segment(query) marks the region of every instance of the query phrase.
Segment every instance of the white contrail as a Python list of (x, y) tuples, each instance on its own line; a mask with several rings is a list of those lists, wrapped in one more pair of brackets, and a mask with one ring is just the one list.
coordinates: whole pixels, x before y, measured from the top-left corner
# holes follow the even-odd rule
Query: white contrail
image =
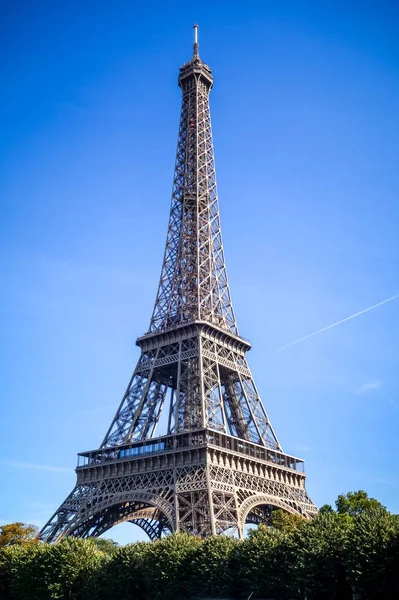
[(352, 319), (368, 312), (374, 309), (392, 301), (399, 298), (399, 293), (393, 296), (374, 305), (341, 320), (323, 328), (317, 331), (307, 335), (299, 339), (285, 345), (276, 350), (277, 352), (288, 348), (299, 343), (317, 335)]

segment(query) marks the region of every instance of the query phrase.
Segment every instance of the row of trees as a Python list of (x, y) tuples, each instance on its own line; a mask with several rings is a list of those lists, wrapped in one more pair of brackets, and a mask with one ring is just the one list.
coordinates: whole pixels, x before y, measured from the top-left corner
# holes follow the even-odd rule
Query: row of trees
[(391, 514), (378, 502), (362, 491), (338, 497), (335, 511), (329, 506), (323, 507), (317, 517), (310, 522), (277, 510), (272, 514), (272, 527), (262, 526), (249, 533), (248, 539), (241, 541), (225, 536), (212, 537), (205, 540), (182, 534), (172, 535), (154, 543), (137, 543), (122, 547), (105, 540), (84, 540), (68, 538), (56, 545), (37, 543), (29, 532), (19, 537), (15, 532), (10, 536), (10, 526), (2, 526), (0, 535), (0, 599), (5, 600), (47, 600), (51, 599), (80, 600), (171, 600), (198, 598), (247, 598), (253, 592), (253, 598), (325, 600), (351, 600), (355, 597), (364, 600), (398, 600), (399, 593), (399, 517)]

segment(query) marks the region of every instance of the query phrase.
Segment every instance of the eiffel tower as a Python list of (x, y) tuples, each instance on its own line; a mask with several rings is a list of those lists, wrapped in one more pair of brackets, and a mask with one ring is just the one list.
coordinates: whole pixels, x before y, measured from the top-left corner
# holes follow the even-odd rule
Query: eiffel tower
[[(116, 524), (126, 521), (139, 525), (153, 541), (168, 532), (186, 532), (204, 537), (227, 532), (243, 537), (245, 523), (268, 523), (274, 507), (309, 519), (318, 511), (306, 493), (303, 460), (284, 453), (263, 406), (246, 360), (246, 353), (252, 346), (239, 335), (232, 305), (226, 270), (219, 215), (209, 101), (213, 80), (211, 69), (199, 58), (198, 27), (194, 26), (193, 58), (180, 68), (178, 83), (182, 92), (182, 103), (169, 223), (161, 277), (148, 333), (137, 339), (141, 354), (121, 403), (99, 449), (80, 453), (78, 457), (76, 486), (41, 531), (41, 540), (56, 542), (67, 536), (86, 537), (100, 535)], [(167, 412), (167, 435), (155, 436), (162, 410)]]

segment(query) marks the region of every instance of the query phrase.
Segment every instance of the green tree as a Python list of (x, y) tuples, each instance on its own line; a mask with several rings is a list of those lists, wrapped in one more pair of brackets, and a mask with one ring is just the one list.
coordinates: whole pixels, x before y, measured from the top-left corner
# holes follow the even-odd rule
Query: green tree
[(149, 597), (148, 592), (147, 579), (144, 574), (145, 568), (145, 560), (148, 554), (151, 550), (151, 544), (147, 542), (139, 542), (122, 547), (118, 547), (116, 551), (108, 555), (108, 560), (104, 562), (101, 569), (92, 577), (92, 581), (89, 587), (91, 591), (84, 600), (145, 600)]
[(349, 573), (354, 589), (366, 600), (397, 600), (399, 596), (399, 581), (398, 577), (399, 559), (399, 523), (395, 515), (391, 515), (382, 507), (381, 510), (365, 511), (353, 517), (353, 529), (347, 549), (347, 561)]
[(384, 565), (385, 591), (387, 600), (395, 598), (399, 598), (399, 580), (398, 576), (399, 558), (399, 520), (397, 515), (391, 515), (391, 522), (394, 529), (394, 534), (389, 536), (389, 539), (385, 545), (384, 551), (385, 557)]
[(13, 598), (12, 589), (13, 581), (21, 563), (21, 555), (24, 551), (25, 546), (21, 545), (14, 545), (11, 546), (0, 548), (0, 598), (3, 600), (12, 600)]
[(397, 600), (399, 596), (399, 517), (391, 514), (376, 500), (359, 491), (340, 496), (336, 501), (337, 511), (326, 505), (312, 521), (288, 515), (277, 510), (272, 515), (272, 526), (262, 525), (250, 532), (247, 540), (241, 541), (222, 536), (211, 537), (205, 540), (184, 534), (171, 535), (154, 543), (138, 543), (119, 548), (110, 540), (68, 538), (58, 544), (30, 543), (34, 539), (23, 529), (24, 535), (13, 535), (19, 528), (5, 528), (0, 556), (0, 600), (175, 600), (205, 596), (244, 598), (254, 591), (254, 596), (285, 600), (289, 598), (316, 600), (351, 600), (353, 591), (363, 600)]
[(86, 582), (91, 579), (93, 572), (101, 568), (102, 562), (109, 558), (103, 553), (98, 551), (96, 546), (91, 540), (78, 539), (70, 537), (55, 545), (41, 544), (24, 548), (25, 553), (21, 558), (16, 572), (13, 578), (12, 587), (16, 600), (51, 600), (55, 599), (72, 600), (86, 600)]
[(230, 537), (221, 535), (223, 536), (213, 536), (206, 539), (195, 549), (188, 567), (187, 587), (189, 599), (195, 597), (199, 591), (201, 596), (218, 597), (228, 597), (233, 589), (234, 574), (230, 566), (230, 561), (233, 551), (240, 542)]
[(33, 525), (25, 524), (21, 522), (16, 522), (14, 523), (0, 526), (0, 548), (18, 544), (37, 543), (38, 541), (37, 537), (38, 529)]
[(328, 514), (333, 513), (335, 512), (331, 505), (327, 504), (326, 504), (319, 508), (319, 514)]
[(292, 533), (297, 550), (296, 567), (296, 581), (301, 594), (313, 600), (352, 600), (352, 590), (346, 562), (346, 553), (353, 528), (352, 519), (346, 515), (338, 515), (334, 512), (329, 511), (318, 515), (304, 527)]
[(284, 595), (274, 596), (276, 580), (280, 579), (282, 569), (284, 569), (283, 578), (283, 587), (289, 587), (287, 580), (286, 564), (278, 564), (279, 553), (278, 549), (288, 534), (284, 532), (260, 523), (258, 528), (250, 531), (247, 539), (242, 542), (234, 549), (231, 559), (231, 568), (235, 576), (235, 589), (236, 597), (247, 596), (251, 593), (256, 597), (275, 597), (284, 598)]
[(190, 576), (190, 565), (194, 555), (202, 543), (201, 539), (195, 536), (181, 533), (170, 535), (149, 545), (150, 549), (145, 558), (144, 562), (145, 576), (149, 592), (149, 598), (153, 599), (168, 600), (176, 600), (180, 598), (184, 599), (188, 598), (187, 584)]
[(271, 526), (281, 531), (289, 532), (294, 530), (301, 526), (305, 520), (301, 515), (288, 513), (280, 509), (276, 509), (271, 512)]
[(96, 544), (92, 540), (78, 539), (70, 537), (57, 544), (50, 546), (50, 550), (47, 554), (46, 569), (46, 582), (53, 598), (71, 599), (74, 598), (85, 598), (85, 593), (83, 593), (85, 581), (102, 566), (107, 557), (104, 553), (98, 551)]
[(91, 540), (94, 543), (98, 550), (107, 554), (111, 554), (113, 553), (118, 549), (119, 545), (118, 543), (111, 539), (91, 537), (87, 539)]
[(362, 490), (354, 492), (350, 492), (345, 495), (339, 495), (336, 501), (336, 509), (339, 514), (347, 514), (352, 517), (365, 513), (371, 513), (375, 512), (386, 511), (386, 509), (380, 502), (373, 498), (370, 498), (366, 492)]
[(46, 576), (48, 569), (46, 562), (46, 556), (50, 548), (47, 544), (25, 544), (21, 545), (16, 545), (3, 549), (7, 553), (11, 568), (9, 586), (9, 598), (16, 600), (46, 600), (51, 598), (46, 581)]

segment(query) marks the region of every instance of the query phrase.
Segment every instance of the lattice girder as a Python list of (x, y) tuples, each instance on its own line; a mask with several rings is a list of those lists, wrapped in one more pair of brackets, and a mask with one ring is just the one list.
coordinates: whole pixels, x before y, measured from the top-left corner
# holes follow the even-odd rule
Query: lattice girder
[[(221, 533), (233, 527), (241, 538), (249, 515), (257, 506), (273, 506), (308, 518), (317, 511), (307, 495), (304, 485), (304, 474), (294, 469), (279, 466), (274, 462), (254, 457), (256, 445), (250, 446), (242, 451), (231, 451), (234, 438), (208, 430), (203, 430), (191, 435), (171, 436), (173, 451), (162, 457), (164, 450), (159, 450), (150, 467), (146, 456), (132, 456), (103, 463), (93, 454), (91, 463), (83, 467), (78, 467), (78, 484), (42, 532), (42, 539), (52, 542), (69, 535), (83, 537), (101, 535), (113, 525), (125, 521), (134, 522), (143, 528), (152, 540), (169, 531), (182, 531), (202, 536)], [(267, 510), (264, 509), (264, 522), (267, 522)], [(162, 464), (167, 458), (167, 464), (163, 469)]]
[(229, 290), (220, 225), (209, 101), (209, 94), (213, 81), (210, 69), (195, 55), (191, 61), (182, 67), (178, 82), (182, 90), (182, 103), (170, 215), (166, 246), (158, 291), (149, 331), (155, 332), (177, 324), (199, 319), (208, 321), (236, 334), (238, 333)]
[[(247, 520), (268, 522), (272, 506), (310, 518), (317, 510), (305, 491), (305, 475), (300, 470), (303, 461), (284, 454), (262, 403), (246, 359), (251, 344), (239, 336), (229, 289), (220, 222), (209, 101), (213, 80), (212, 71), (199, 57), (196, 39), (192, 59), (181, 68), (178, 81), (182, 92), (182, 101), (167, 239), (158, 290), (148, 332), (137, 340), (141, 354), (125, 393), (99, 449), (79, 454), (76, 486), (42, 530), (40, 536), (46, 541), (55, 542), (69, 535), (83, 537), (100, 535), (116, 523), (130, 521), (142, 527), (153, 540), (170, 531), (184, 531), (204, 537), (234, 529), (241, 538)], [(161, 413), (168, 410), (167, 436), (156, 437)]]
[(258, 393), (245, 357), (245, 348), (237, 346), (237, 339), (226, 332), (221, 340), (211, 334), (212, 325), (198, 326), (191, 328), (187, 327), (186, 335), (181, 327), (181, 339), (177, 342), (173, 336), (170, 342), (165, 344), (165, 336), (158, 340), (161, 345), (149, 350), (144, 348), (140, 357), (133, 377), (102, 445), (108, 447), (153, 437), (166, 397), (170, 397), (168, 434), (207, 427), (237, 436), (272, 448), (281, 449)]

